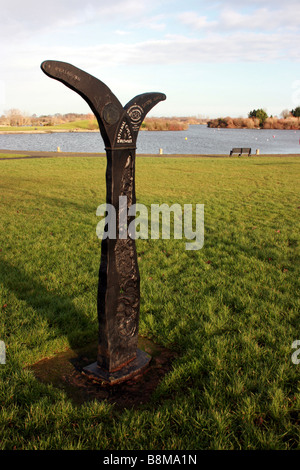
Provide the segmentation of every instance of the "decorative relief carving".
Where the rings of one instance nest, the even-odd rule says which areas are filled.
[[[115,250],[116,267],[118,272],[120,292],[119,293],[116,320],[117,320],[119,335],[127,337],[133,337],[137,331],[138,324],[139,304],[138,268],[136,259],[135,240],[129,237],[127,232],[127,237],[123,239],[118,238],[116,241]],[[133,158],[129,155],[124,168],[121,181],[120,196],[127,196],[127,208],[132,205],[134,177]],[[119,218],[117,224],[119,230]],[[117,233],[121,233],[118,229]]]
[[[118,122],[118,121],[120,117],[120,113],[118,108],[115,104],[111,103],[108,103],[103,109],[103,118],[107,124],[112,125]]]
[[[54,71],[65,75],[70,79],[74,79],[73,80],[80,82],[81,79],[80,76],[79,76],[71,71],[65,68],[56,66]]]
[[[131,120],[132,127],[134,131],[138,131],[141,124],[144,111],[142,107],[138,105],[134,104],[128,109],[127,113],[129,116]]]
[[[132,205],[134,178],[133,157],[132,159],[131,153],[127,158],[123,173],[121,181],[120,196],[126,196],[127,198],[127,203],[128,207]]]
[[[141,370],[141,356],[144,365],[148,364],[150,358],[137,349],[138,326],[140,302],[140,281],[135,244],[135,240],[128,236],[128,226],[133,218],[128,216],[127,208],[135,203],[134,171],[136,142],[139,128],[145,116],[156,103],[167,98],[163,93],[146,93],[135,97],[124,107],[106,85],[98,79],[68,63],[56,61],[44,61],[41,65],[43,72],[50,77],[58,80],[81,96],[87,103],[96,117],[99,124],[99,130],[104,142],[107,154],[107,169],[106,174],[107,202],[118,201],[119,196],[127,196],[127,203],[117,222],[117,232],[119,238],[109,238],[103,239],[99,275],[97,306],[99,325],[99,348],[96,362],[84,368],[87,374],[106,382],[113,383],[128,379],[128,367],[118,370],[118,376],[111,376],[112,371],[116,371],[121,366],[131,361],[131,374]],[[124,235],[120,232],[119,225],[123,225]],[[135,361],[139,351],[139,362]]]
[[[117,143],[120,144],[129,144],[133,143],[133,141],[130,129],[126,121],[122,121],[117,136]]]
[[[116,320],[117,320],[119,334],[122,336],[134,336],[137,330],[137,324],[139,309],[138,280],[137,267],[135,261],[135,257],[134,240],[128,238],[123,240],[119,239],[116,244],[115,250],[117,271],[118,270],[120,291],[118,301]]]

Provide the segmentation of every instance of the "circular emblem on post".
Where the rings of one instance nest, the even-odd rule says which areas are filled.
[[[137,123],[141,121],[142,116],[143,112],[143,108],[141,106],[137,105],[132,105],[128,110],[127,112],[130,117],[130,118],[133,123]]]
[[[114,124],[119,121],[120,115],[119,110],[117,106],[115,104],[111,103],[110,103],[106,105],[103,110],[103,118],[107,124],[113,125]]]
[[[129,115],[131,121],[132,127],[134,131],[138,131],[142,121],[143,114],[144,112],[142,107],[138,105],[134,104],[127,110],[127,114]]]

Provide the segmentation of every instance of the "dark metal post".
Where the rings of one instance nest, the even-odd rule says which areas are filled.
[[[140,279],[136,253],[135,240],[128,235],[128,228],[133,217],[128,215],[128,208],[136,203],[135,188],[135,163],[136,141],[140,126],[145,116],[158,102],[167,99],[163,93],[147,93],[134,97],[124,108],[108,87],[101,81],[81,70],[67,63],[55,61],[44,61],[41,66],[45,74],[60,81],[83,97],[97,118],[101,134],[105,144],[107,159],[106,182],[106,202],[114,207],[116,212],[116,237],[102,239],[97,305],[99,326],[99,340],[97,361],[84,369],[84,372],[98,379],[112,384],[129,378],[138,373],[149,364],[151,357],[137,348],[140,299]],[[127,198],[126,216],[120,216],[125,207],[119,205],[121,195]]]

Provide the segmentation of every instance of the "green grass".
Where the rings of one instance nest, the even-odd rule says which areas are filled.
[[[205,241],[202,251],[185,251],[185,240],[137,240],[141,280],[140,334],[179,353],[172,370],[162,380],[148,404],[137,410],[118,411],[112,404],[95,401],[76,407],[63,390],[39,382],[26,366],[72,347],[87,344],[97,338],[96,294],[101,242],[96,236],[96,208],[105,201],[105,159],[73,158],[1,161],[0,198],[0,339],[6,343],[7,364],[0,366],[0,449],[177,449],[299,449],[299,366],[292,363],[292,342],[299,338],[299,173],[300,157],[265,157],[220,159],[216,158],[137,158],[136,173],[137,200],[149,206],[153,203],[205,203]]]
[[[82,120],[70,122],[68,122],[54,126],[50,126],[53,130],[58,129],[64,129],[68,130],[77,129],[92,130],[99,129],[96,119],[90,120],[86,119],[88,120]]]

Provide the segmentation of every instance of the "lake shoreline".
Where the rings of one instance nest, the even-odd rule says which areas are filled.
[[[40,134],[45,134],[78,133],[98,133],[101,131],[98,129],[84,129],[80,128],[74,129],[57,129],[53,130],[49,129],[23,130],[1,130],[0,126],[0,135],[4,135],[25,134],[29,135]],[[263,128],[257,127],[253,128],[237,127],[223,127],[204,126],[210,129],[217,130],[245,130],[254,131],[252,130],[269,131],[295,131],[295,132],[300,130],[300,128],[283,129],[273,128]],[[188,129],[178,129],[174,130],[166,129],[155,129],[141,128],[139,132],[183,132]]]
[[[38,129],[36,130],[11,130],[13,131],[7,130],[0,130],[0,135],[11,134],[45,134],[66,133],[92,133],[99,132],[99,129],[92,130],[90,129],[70,129],[72,130],[67,129],[47,130],[42,130]]]
[[[106,157],[106,153],[102,152],[97,153],[79,152],[44,151],[27,151],[0,149],[0,160],[32,159],[41,158],[56,158],[67,157],[71,158],[94,157]],[[238,157],[239,156],[231,156],[224,154],[165,154],[137,153],[135,157],[143,157],[150,158],[154,157],[165,158],[235,158],[248,158],[271,157],[300,157],[300,154],[264,154]],[[3,155],[12,155],[11,157],[1,156]]]
[[[258,150],[260,154],[300,154],[300,131],[281,130],[276,132],[268,130],[212,129],[198,125],[191,125],[186,132],[178,131],[155,131],[140,131],[136,144],[138,154],[189,155],[228,155],[233,148],[251,148],[251,153],[255,155]],[[9,149],[21,154],[24,150],[31,152],[54,152],[58,151],[72,153],[105,153],[103,140],[99,131],[83,130],[73,130],[56,132],[51,129],[45,127],[44,132],[32,133],[25,131],[21,133],[2,131],[7,133],[0,135],[0,149]]]

